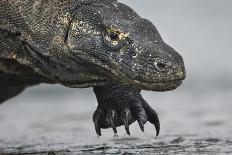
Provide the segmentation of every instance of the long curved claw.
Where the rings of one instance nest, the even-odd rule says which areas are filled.
[[[95,126],[95,130],[98,136],[101,136],[101,128],[100,128],[98,120],[100,119],[101,114],[101,110],[98,109],[94,112],[93,117],[93,121]]]
[[[125,129],[127,134],[130,135],[130,133],[128,121],[125,117],[123,120],[124,121]]]
[[[142,119],[140,118],[137,120],[140,128],[143,133],[144,131],[144,124]]]
[[[114,121],[116,117],[116,115],[115,110],[114,112],[113,110],[109,112],[108,115],[108,116],[110,123],[115,135],[117,134],[116,126],[115,125]]]
[[[129,115],[130,111],[127,109],[122,113],[122,117],[125,128],[127,134],[130,135],[129,124]]]
[[[149,119],[147,120],[151,123],[154,124],[154,125],[156,129],[156,136],[158,136],[160,131],[160,122],[157,114],[155,110],[152,109],[148,115]]]
[[[97,122],[95,121],[94,120],[95,130],[98,136],[101,136],[101,130]]]
[[[147,120],[155,126],[156,130],[156,136],[158,136],[160,131],[160,123],[159,118],[155,110],[150,107],[148,103],[144,100],[143,101],[143,106],[146,112],[147,116]]]
[[[133,114],[135,117],[137,121],[142,132],[144,132],[144,125],[147,121],[147,115],[145,109],[142,107],[140,102],[134,102],[136,103],[132,103],[133,113]]]

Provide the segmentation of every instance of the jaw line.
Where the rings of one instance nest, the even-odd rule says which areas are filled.
[[[152,83],[148,83],[135,80],[133,82],[135,83],[133,84],[140,88],[144,90],[153,91],[170,91],[174,90],[182,84],[182,80],[172,81],[162,82]]]
[[[116,64],[113,68],[115,69],[110,69],[111,74],[113,74],[114,78],[111,78],[111,79],[119,82],[125,85],[129,85],[137,87],[140,89],[150,91],[159,91],[161,92],[166,91],[170,91],[174,90],[182,84],[182,81],[185,79],[178,79],[170,81],[160,82],[151,82],[143,81],[135,79],[130,78],[130,76],[124,73],[123,74],[123,69],[117,68]]]
[[[170,91],[174,90],[182,84],[183,79],[163,82],[147,82],[136,80],[134,80],[130,78],[125,74],[121,72],[118,73],[120,74],[115,74],[116,80],[123,83],[123,84],[128,85],[134,86],[139,88],[143,90],[154,91]]]
[[[175,89],[182,84],[182,80],[171,81],[163,82],[156,82],[158,83],[152,82],[145,82],[137,80],[135,80],[131,79],[128,75],[124,74],[120,69],[118,69],[116,64],[112,64],[112,66],[110,67],[107,65],[102,65],[99,60],[94,62],[97,63],[95,64],[100,66],[100,67],[104,66],[103,68],[107,70],[112,74],[110,75],[116,76],[113,78],[108,78],[111,79],[126,85],[130,85],[135,86],[143,90],[154,91],[170,91]],[[91,55],[87,54],[89,57],[93,57]],[[109,81],[111,81],[110,79]]]
[[[128,85],[138,87],[140,89],[150,91],[170,91],[174,90],[182,84],[182,80],[178,80],[163,82],[145,82],[137,80],[134,80],[125,75],[126,74],[120,73],[119,75],[115,75],[114,81],[115,80],[125,85]]]

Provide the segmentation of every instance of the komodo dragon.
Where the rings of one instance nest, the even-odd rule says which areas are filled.
[[[149,21],[141,17],[129,7],[114,0],[0,0],[0,103],[21,93],[26,87],[36,85],[41,83],[58,84],[74,88],[93,87],[98,102],[98,106],[93,116],[96,132],[100,137],[102,128],[112,128],[115,134],[117,133],[116,127],[124,125],[127,134],[130,134],[129,125],[137,121],[142,131],[144,131],[144,124],[148,121],[156,126],[156,135],[159,135],[160,126],[157,114],[148,104],[140,94],[141,90],[162,91],[168,91],[173,90],[179,86],[185,78],[185,69],[182,57],[172,48],[163,41],[155,26]]]

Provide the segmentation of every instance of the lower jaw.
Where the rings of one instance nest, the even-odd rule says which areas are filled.
[[[133,85],[135,85],[139,88],[143,90],[153,91],[157,91],[161,92],[166,91],[170,91],[174,90],[182,84],[182,80],[177,81],[164,82],[160,83],[148,83],[137,81],[133,81]]]

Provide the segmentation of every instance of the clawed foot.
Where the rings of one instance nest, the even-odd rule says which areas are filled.
[[[124,125],[127,134],[130,135],[129,125],[136,121],[137,121],[139,125],[142,132],[144,132],[144,124],[148,121],[154,125],[156,129],[156,135],[158,136],[160,129],[160,123],[157,114],[142,97],[139,90],[128,86],[115,85],[111,86],[94,87],[94,91],[97,97],[98,105],[97,109],[94,113],[93,117],[93,121],[95,125],[96,132],[98,136],[101,136],[101,128],[112,128],[116,136],[117,135],[117,131],[116,127]]]

